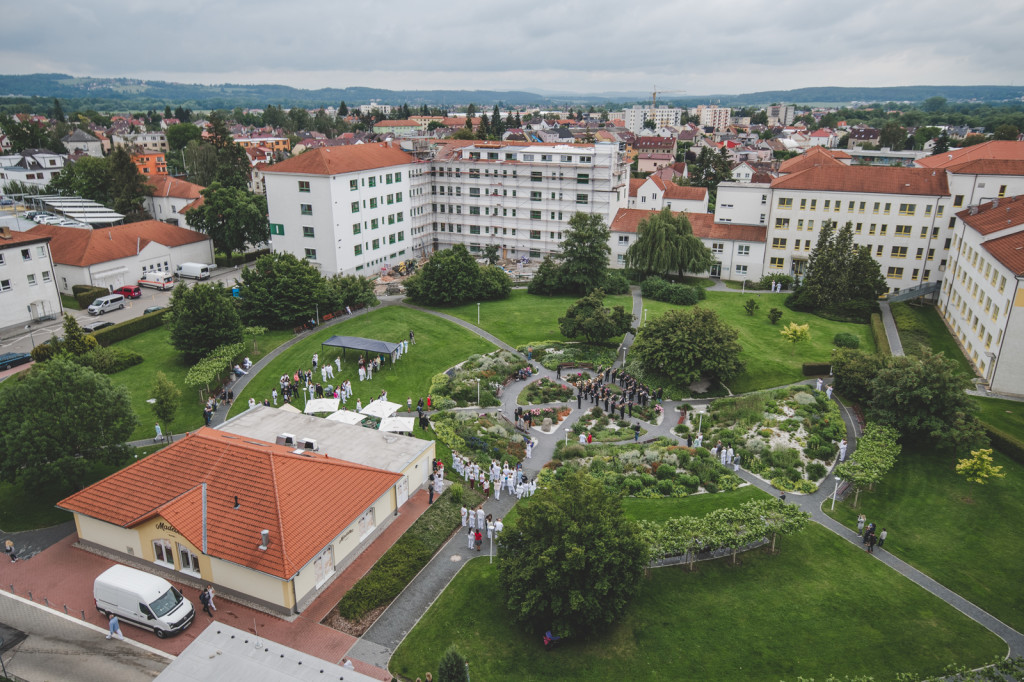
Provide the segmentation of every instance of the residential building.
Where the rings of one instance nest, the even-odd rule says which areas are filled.
[[[103,146],[102,141],[98,138],[81,129],[76,129],[61,139],[61,141],[70,154],[74,154],[79,153],[95,157],[103,157]]]
[[[708,105],[699,105],[697,108],[700,126],[717,130],[726,128],[730,125],[732,114],[731,108]]]
[[[62,314],[62,307],[55,281],[54,268],[49,246],[50,238],[46,235],[12,231],[6,226],[0,226],[0,330],[46,319],[52,319]]]
[[[186,212],[201,203],[202,199],[201,191],[206,189],[199,185],[177,178],[166,175],[160,175],[149,179],[148,183],[153,189],[153,195],[146,197],[143,207],[153,218],[170,224],[192,229],[187,221]]]
[[[674,155],[665,153],[640,152],[637,156],[637,171],[641,173],[651,173],[672,165],[675,161]]]
[[[644,123],[649,120],[653,121],[656,127],[667,126],[679,126],[685,117],[685,110],[677,107],[669,107],[664,105],[653,108],[649,106],[636,105],[619,113],[612,114],[612,118],[622,119],[626,129],[635,134],[640,134],[644,129]]]
[[[848,145],[851,149],[858,146],[871,145],[877,146],[880,141],[880,130],[868,127],[855,127],[849,131],[849,141]]]
[[[205,427],[63,500],[57,506],[73,513],[80,547],[149,564],[154,572],[214,585],[220,595],[252,601],[271,611],[283,614],[300,613],[397,515],[402,474],[349,462],[316,452],[318,448],[336,446],[316,443],[309,449],[269,442]],[[345,447],[366,448],[372,432],[361,427],[349,427]],[[386,435],[372,431],[373,440],[384,444]],[[277,412],[261,406],[255,410]]]
[[[405,134],[411,134],[421,130],[425,130],[426,126],[418,121],[414,120],[383,120],[373,125],[373,131],[378,134],[387,133],[400,135]]]
[[[628,208],[632,208],[648,210],[660,210],[666,207],[675,212],[683,211],[689,213],[707,213],[709,202],[707,189],[703,187],[682,186],[657,176],[651,176],[645,179],[631,179]]]
[[[135,283],[148,272],[157,271],[173,272],[177,264],[189,262],[213,263],[214,254],[212,240],[207,236],[185,228],[154,220],[148,220],[128,224],[95,229],[38,225],[24,233],[32,236],[49,238],[55,277],[60,292],[70,294],[74,285],[79,284],[112,288]]]
[[[1019,340],[1024,334],[1024,291],[1020,288],[1024,275],[1024,195],[989,200],[959,212],[954,217],[948,274],[943,280],[937,307],[946,324],[979,375],[984,378],[993,392],[1024,396],[1024,358],[1019,349]]]
[[[131,159],[135,164],[140,174],[151,177],[163,175],[167,175],[167,166],[164,152],[157,152],[144,149],[138,149],[131,153]]]
[[[795,107],[792,105],[782,105],[777,104],[767,107],[767,115],[769,125],[780,125],[787,126],[792,124],[795,118]]]
[[[286,136],[263,133],[254,133],[249,135],[241,135],[233,136],[233,141],[247,150],[251,148],[265,147],[273,152],[288,153],[291,149],[291,140]]]
[[[18,154],[0,156],[0,187],[11,182],[18,182],[33,186],[44,187],[55,177],[59,174],[67,162],[67,155],[55,153],[45,149],[27,149]]]
[[[144,132],[138,133],[128,132],[114,133],[111,137],[113,147],[122,146],[131,150],[140,149],[155,152],[168,152],[168,145],[164,131],[156,131],[154,132]]]

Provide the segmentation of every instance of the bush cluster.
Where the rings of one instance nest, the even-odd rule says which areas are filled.
[[[254,251],[241,253],[233,253],[229,255],[218,253],[215,257],[215,264],[219,267],[232,267],[257,260],[261,256],[271,253],[269,249],[259,249]]]
[[[142,363],[144,358],[141,354],[125,348],[115,347],[100,347],[76,358],[77,363],[103,374],[114,374],[135,365]]]
[[[763,276],[760,280],[753,282],[748,280],[746,288],[758,290],[769,290],[773,283],[782,283],[784,289],[792,289],[795,281],[792,276],[783,274],[771,274]]]
[[[579,364],[608,367],[615,361],[617,348],[613,346],[609,346],[572,342],[543,340],[517,346],[516,350],[524,354],[532,347],[532,358],[546,368],[552,370],[563,364]]]
[[[643,297],[678,305],[693,305],[706,298],[706,290],[700,286],[691,286],[675,283],[671,283],[657,276],[650,276],[641,283],[641,293]]]
[[[161,326],[164,322],[164,316],[169,312],[167,308],[122,322],[95,332],[91,334],[101,346],[106,347],[154,328]]]
[[[96,287],[88,285],[72,285],[72,293],[82,310],[84,310],[93,303],[95,299],[110,294],[109,290],[104,287]]]
[[[859,348],[859,338],[852,334],[843,332],[835,335],[833,342],[835,346],[843,348],[850,348],[854,349]]]

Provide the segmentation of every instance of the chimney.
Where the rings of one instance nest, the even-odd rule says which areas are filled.
[[[261,536],[260,545],[258,546],[258,550],[265,551],[269,545],[269,530],[261,530]]]
[[[5,239],[12,239],[11,230],[9,226],[5,225],[0,226],[0,238]]]

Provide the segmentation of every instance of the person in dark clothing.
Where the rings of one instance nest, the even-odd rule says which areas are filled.
[[[199,599],[203,607],[203,611],[213,618],[213,614],[210,610],[211,597],[209,592],[207,588],[204,588],[200,594]]]
[[[867,552],[872,553],[877,540],[877,538],[873,530],[867,534],[865,545],[867,545]]]
[[[582,391],[579,391],[577,394],[578,409],[581,409],[582,405]]]
[[[625,417],[625,405],[621,400],[618,405],[620,414],[620,419],[624,419]]]

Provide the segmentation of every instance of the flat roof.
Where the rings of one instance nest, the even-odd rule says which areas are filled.
[[[397,473],[401,472],[431,446],[433,442],[393,433],[384,433],[374,429],[335,421],[261,405],[257,406],[219,425],[218,430],[274,443],[277,436],[286,433],[302,439],[313,439],[317,441],[318,453],[346,461]]]
[[[306,682],[330,680],[343,680],[347,682],[377,682],[377,678],[341,666],[220,622],[211,624],[154,679],[158,682],[211,682],[225,680],[245,680],[249,682]]]

